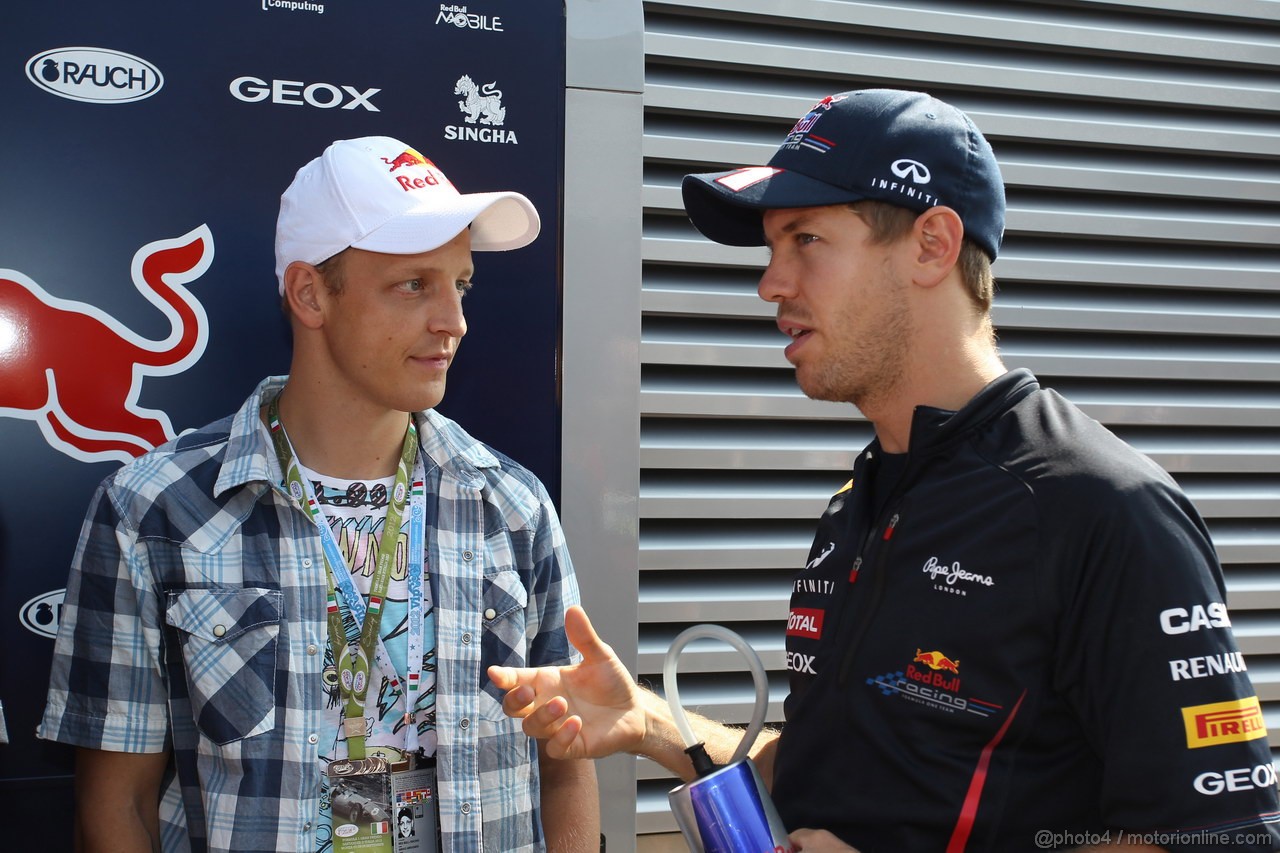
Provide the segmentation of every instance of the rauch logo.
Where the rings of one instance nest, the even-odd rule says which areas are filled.
[[[65,593],[65,589],[58,589],[35,597],[23,604],[19,612],[19,618],[24,627],[37,634],[52,638],[57,635]]]
[[[208,323],[204,308],[183,285],[200,277],[210,266],[214,253],[212,234],[204,224],[181,237],[153,242],[142,247],[133,258],[131,272],[134,286],[166,316],[172,332],[162,341],[147,341],[95,306],[54,297],[21,272],[0,268],[0,416],[36,421],[47,442],[57,450],[84,462],[129,460],[176,436],[166,413],[138,406],[143,377],[181,373],[199,360],[207,345]]]
[[[35,85],[55,95],[77,101],[115,104],[139,101],[157,93],[163,85],[163,76],[157,67],[140,57],[118,51],[89,47],[64,47],[40,53],[28,60],[25,73]]]

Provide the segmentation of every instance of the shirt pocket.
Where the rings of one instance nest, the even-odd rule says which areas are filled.
[[[277,643],[281,623],[283,596],[279,590],[248,588],[240,589],[192,589],[167,593],[165,621],[176,630],[183,658],[186,681],[195,722],[204,735],[221,746],[270,731],[275,725],[275,699]]]
[[[483,598],[481,664],[480,671],[482,683],[480,707],[482,718],[492,721],[502,721],[507,719],[501,708],[502,693],[492,684],[487,674],[487,668],[492,665],[524,667],[527,659],[527,640],[526,636],[528,592],[518,572],[510,569],[502,569],[485,573],[483,579]]]

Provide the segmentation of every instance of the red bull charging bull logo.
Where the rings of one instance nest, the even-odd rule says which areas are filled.
[[[933,670],[944,670],[959,675],[959,660],[954,661],[939,651],[922,652],[918,647],[913,662],[923,663]]]
[[[49,445],[80,461],[128,461],[177,435],[164,411],[143,409],[137,402],[144,377],[180,374],[200,359],[208,341],[208,319],[201,304],[184,286],[207,272],[214,255],[212,234],[205,224],[180,237],[155,241],[137,250],[131,265],[132,282],[142,295],[165,315],[172,331],[159,342],[144,339],[93,305],[56,298],[17,270],[0,269],[0,416],[35,421]]]
[[[389,172],[394,172],[398,169],[404,167],[418,165],[429,165],[429,161],[418,152],[410,148],[392,159],[379,158],[390,166]]]

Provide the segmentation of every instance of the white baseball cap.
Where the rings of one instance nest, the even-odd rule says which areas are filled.
[[[435,164],[405,143],[386,136],[335,141],[319,156],[302,167],[282,196],[275,241],[276,271],[280,294],[284,293],[284,271],[294,260],[317,264],[350,247],[391,254],[414,254],[437,249],[471,226],[471,248],[476,251],[505,251],[529,245],[538,235],[541,221],[533,204],[517,192],[459,193]]]

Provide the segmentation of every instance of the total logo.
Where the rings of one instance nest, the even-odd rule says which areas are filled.
[[[500,17],[495,15],[491,18],[483,15],[469,13],[466,5],[441,4],[439,13],[435,22],[437,26],[443,23],[452,25],[461,29],[469,29],[496,32],[503,32],[503,25]]]
[[[1169,635],[1179,635],[1208,629],[1226,628],[1232,626],[1225,604],[1218,602],[1213,602],[1206,605],[1194,605],[1189,609],[1180,607],[1167,609],[1161,612],[1159,618],[1163,632]]]
[[[469,75],[462,75],[455,84],[454,95],[461,95],[463,99],[457,102],[463,116],[464,126],[446,125],[444,136],[446,140],[473,141],[502,144],[518,144],[516,133],[502,128],[506,117],[506,109],[502,103],[503,93],[497,88],[496,81],[481,85],[474,82]]]
[[[43,52],[30,58],[26,65],[26,76],[38,87],[60,97],[85,102],[119,104],[135,102],[155,95],[163,87],[164,77],[154,64],[131,54],[102,48],[86,47],[64,47]]]
[[[1193,782],[1193,788],[1202,795],[1215,796],[1225,792],[1236,792],[1274,788],[1277,784],[1277,776],[1275,766],[1268,763],[1249,768],[1239,768],[1222,771],[1207,771],[1196,776]]]
[[[360,89],[347,85],[338,85],[322,82],[309,84],[301,81],[275,80],[268,82],[254,76],[243,76],[232,80],[229,87],[231,96],[244,102],[253,103],[269,100],[277,104],[308,106],[323,109],[340,108],[344,110],[362,109],[373,112],[381,112],[372,102],[372,97],[383,90],[379,88]]]
[[[790,611],[786,635],[816,640],[821,639],[825,614],[825,610],[817,609],[795,608]]]
[[[22,625],[34,633],[51,638],[56,637],[60,622],[65,594],[65,589],[59,589],[36,596],[21,606],[19,613],[19,618]]]
[[[213,262],[214,250],[211,230],[203,224],[181,237],[150,242],[135,253],[131,269],[134,287],[169,321],[170,334],[158,341],[146,340],[95,306],[54,297],[26,275],[12,269],[0,269],[0,416],[35,421],[50,446],[83,462],[114,461],[125,462],[176,436],[167,414],[138,405],[145,377],[180,374],[196,363],[205,351],[209,330],[204,307],[184,285],[201,277]]]
[[[879,689],[884,696],[896,695],[909,701],[953,713],[958,712],[970,713],[986,718],[1003,709],[1000,705],[960,694],[959,662],[939,651],[926,652],[917,648],[915,656],[905,669],[866,679],[866,684]],[[924,667],[916,667],[915,663],[922,663]]]

